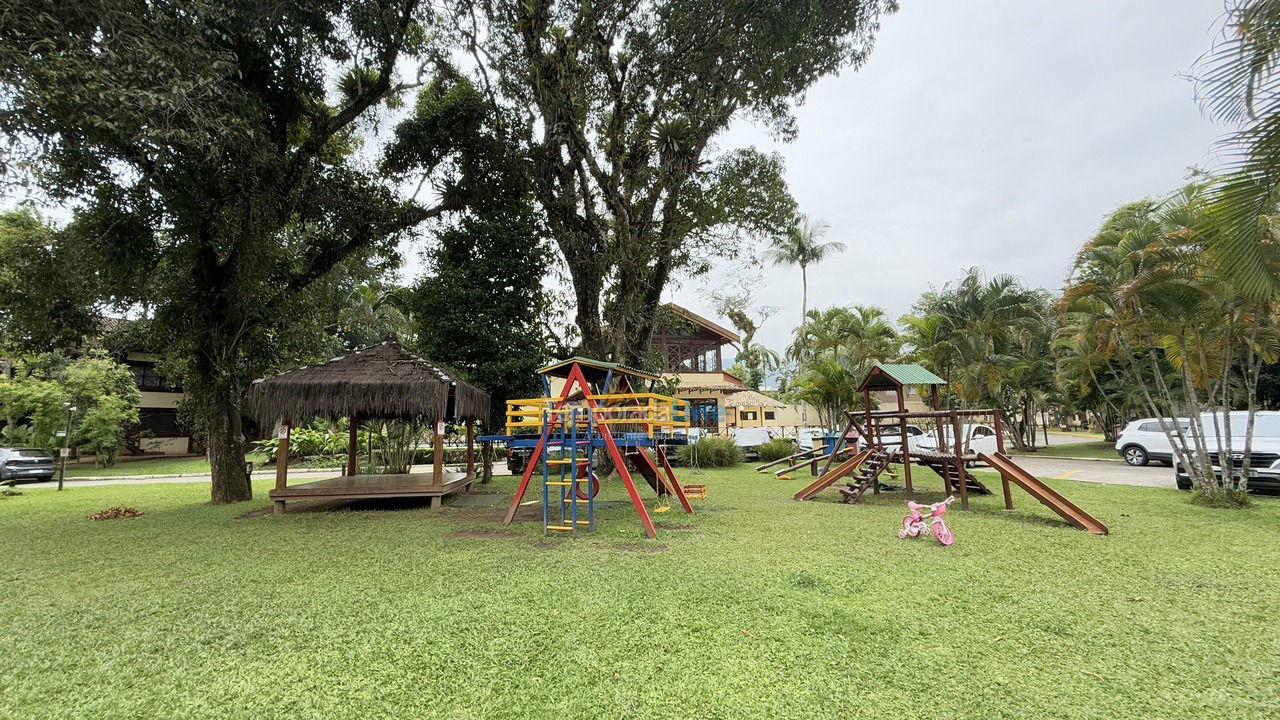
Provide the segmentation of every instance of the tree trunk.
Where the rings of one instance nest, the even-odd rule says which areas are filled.
[[[801,324],[803,324],[807,315],[807,270],[805,266],[801,264],[802,280],[802,313]]]
[[[211,499],[214,504],[224,504],[252,500],[252,488],[246,465],[245,458],[248,448],[243,432],[238,394],[231,388],[220,387],[216,392],[218,396],[210,399],[206,420],[208,455],[210,461],[212,481]]]

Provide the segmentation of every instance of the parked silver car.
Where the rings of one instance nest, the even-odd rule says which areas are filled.
[[[53,478],[55,470],[54,458],[44,450],[27,448],[0,448],[0,484],[12,485],[21,482],[49,481]]]

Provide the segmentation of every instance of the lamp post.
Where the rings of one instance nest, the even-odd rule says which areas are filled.
[[[60,465],[58,483],[58,491],[62,491],[64,486],[65,468],[66,462],[69,455],[69,441],[72,423],[72,418],[75,411],[76,407],[66,403],[68,414],[67,424],[63,439],[63,446],[60,453]]]

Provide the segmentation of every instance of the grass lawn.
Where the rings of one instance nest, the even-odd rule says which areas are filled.
[[[1052,445],[1048,447],[1041,447],[1035,452],[1019,452],[1011,449],[1011,454],[1016,455],[1064,457],[1077,458],[1095,458],[1115,460],[1119,461],[1121,457],[1117,454],[1113,442],[1100,440],[1088,442]]]
[[[958,541],[951,547],[895,537],[904,509],[901,492],[873,496],[859,506],[839,505],[832,490],[805,504],[789,500],[805,480],[780,481],[742,467],[681,476],[711,484],[696,516],[662,512],[659,540],[645,541],[616,481],[600,497],[597,533],[578,540],[544,538],[533,506],[509,529],[498,524],[510,477],[435,512],[419,506],[240,517],[266,507],[266,482],[255,484],[261,499],[234,506],[209,506],[207,484],[34,490],[0,500],[0,540],[8,550],[0,578],[0,718],[910,718],[1272,718],[1279,706],[1280,503],[1264,498],[1242,512],[1199,508],[1176,491],[1055,481],[1051,484],[1112,528],[1105,538],[1070,529],[1020,491],[1015,514],[1000,512],[998,496],[974,498],[973,511],[950,513]],[[86,514],[122,503],[144,511],[142,518],[91,522]]]
[[[114,466],[106,468],[95,468],[92,462],[78,463],[69,462],[66,469],[66,477],[119,477],[140,475],[197,473],[206,473],[210,470],[207,457],[161,458],[132,461],[119,461]]]
[[[160,457],[151,459],[128,461],[118,461],[114,466],[106,468],[95,468],[92,462],[80,463],[68,463],[66,473],[66,478],[117,477],[148,475],[191,474],[206,474],[211,470],[207,458],[201,456],[176,458]],[[266,457],[251,454],[246,459],[260,465]]]

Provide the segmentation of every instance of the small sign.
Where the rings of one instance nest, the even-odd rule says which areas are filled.
[[[283,440],[288,439],[289,435],[289,427],[283,427],[278,431],[277,438]]]
[[[61,438],[66,437],[67,433],[65,430],[57,430],[59,431],[55,431],[55,437]]]
[[[69,457],[71,453],[70,452],[70,448],[65,447],[60,449],[60,457],[65,458]]]
[[[442,420],[437,420],[435,432],[440,435],[443,435],[445,432],[446,423]]]

